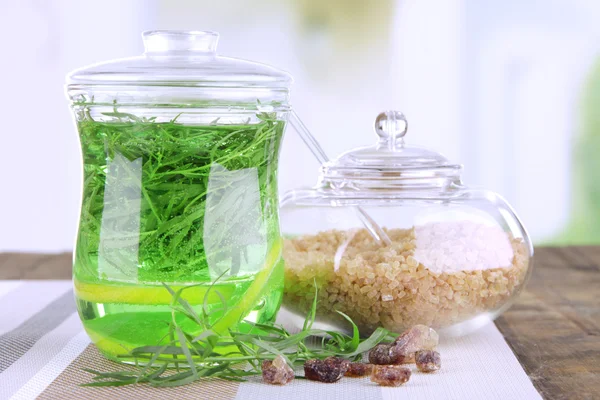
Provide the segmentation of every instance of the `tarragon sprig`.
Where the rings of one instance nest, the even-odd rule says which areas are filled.
[[[235,381],[244,381],[246,377],[261,374],[260,366],[263,360],[271,360],[280,354],[291,366],[301,366],[306,360],[317,358],[321,359],[331,356],[341,357],[352,360],[360,359],[364,353],[383,341],[391,341],[397,335],[383,328],[378,328],[367,339],[361,339],[358,328],[351,318],[340,312],[341,316],[346,319],[352,328],[352,335],[341,332],[313,328],[316,316],[317,302],[316,287],[313,305],[307,314],[301,331],[293,334],[281,325],[245,322],[253,327],[250,332],[241,332],[231,329],[225,334],[218,334],[210,328],[218,322],[209,323],[211,315],[227,309],[226,300],[220,296],[222,305],[216,310],[208,310],[204,306],[199,313],[181,296],[182,292],[190,286],[175,291],[166,285],[164,286],[172,295],[171,307],[173,311],[166,343],[136,348],[120,357],[136,362],[134,367],[126,371],[102,372],[91,369],[84,370],[94,375],[93,381],[81,386],[120,386],[136,384],[148,384],[155,387],[167,387],[184,385],[209,378],[216,378]],[[181,313],[196,324],[203,332],[195,336],[183,330],[174,318],[177,313]],[[226,347],[230,351],[221,351]]]

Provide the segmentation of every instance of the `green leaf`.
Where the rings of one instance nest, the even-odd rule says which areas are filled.
[[[183,332],[180,327],[176,326],[176,331],[181,348],[185,356],[188,363],[188,367],[190,368],[192,372],[194,377],[196,377],[198,373],[197,372],[196,366],[192,357],[189,349],[187,344],[187,340]]]
[[[288,365],[293,365],[293,364],[286,355],[274,347],[267,343],[260,340],[254,339],[252,343],[265,350],[271,354],[277,355],[283,357]]]
[[[389,332],[383,328],[379,327],[374,331],[370,337],[361,342],[353,352],[347,353],[343,355],[349,357],[362,354],[368,351],[384,340],[388,336]]]
[[[349,316],[340,311],[337,311],[338,315],[339,314],[347,320],[351,325],[353,329],[353,334],[352,339],[349,344],[349,350],[353,351],[357,349],[359,345],[360,341],[360,335],[359,330],[357,326]],[[343,349],[346,350],[348,349]]]
[[[168,367],[168,363],[164,363],[162,366],[155,371],[145,377],[145,381],[147,381],[155,379],[162,375],[167,369]]]
[[[163,354],[184,355],[183,351],[181,347],[175,346],[142,346],[131,350],[130,354],[123,355],[123,357],[129,357],[130,355],[137,356],[144,354]]]
[[[133,114],[120,112],[115,111],[113,112],[105,112],[101,113],[102,115],[111,117],[115,117],[120,119],[125,118],[125,119],[129,119],[136,122],[142,122],[142,120]]]
[[[114,387],[119,386],[124,386],[136,383],[136,378],[135,378],[125,381],[112,381],[92,382],[88,383],[79,385],[79,386],[84,387],[103,387],[112,386]]]
[[[316,317],[317,304],[318,300],[318,291],[316,281],[315,279],[314,284],[314,294],[313,301],[311,307],[311,308],[305,319],[303,326],[303,331],[309,330],[311,329]]]

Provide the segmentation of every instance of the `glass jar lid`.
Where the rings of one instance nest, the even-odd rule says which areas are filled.
[[[335,159],[323,164],[319,181],[321,189],[333,189],[337,190],[346,189],[354,191],[367,189],[387,191],[432,189],[439,190],[450,190],[460,185],[460,176],[463,166],[451,162],[440,153],[423,148],[406,144],[404,138],[408,129],[408,124],[404,115],[397,111],[387,111],[379,114],[375,121],[375,131],[379,138],[374,145],[355,149],[344,153]]]
[[[209,31],[179,31],[159,30],[142,33],[145,50],[144,55],[101,63],[76,70],[67,76],[67,89],[70,95],[77,94],[97,94],[101,96],[109,91],[120,96],[123,103],[135,102],[134,97],[151,97],[151,101],[162,100],[167,103],[197,100],[211,100],[224,102],[287,103],[292,77],[286,72],[264,64],[233,58],[219,56],[216,51],[219,37],[218,33]]]

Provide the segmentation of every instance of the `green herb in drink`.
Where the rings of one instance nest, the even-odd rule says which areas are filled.
[[[171,320],[170,298],[161,285],[164,281],[176,289],[194,283],[199,284],[185,291],[186,301],[196,313],[204,306],[212,311],[213,320],[221,319],[224,331],[252,315],[251,321],[262,323],[273,319],[279,306],[283,287],[283,266],[280,258],[281,246],[277,208],[277,161],[285,123],[273,113],[257,113],[252,123],[195,125],[178,123],[178,117],[168,122],[157,122],[157,118],[140,118],[115,107],[112,112],[103,113],[105,121],[94,120],[85,104],[76,104],[84,167],[83,198],[75,256],[74,277],[79,310],[86,330],[104,354],[113,358],[120,352],[157,341],[166,334]],[[229,271],[219,283],[218,292],[237,313],[226,316],[219,310],[221,299],[214,292],[205,299],[210,284],[225,271]]]

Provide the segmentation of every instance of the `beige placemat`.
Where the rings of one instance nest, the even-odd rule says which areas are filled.
[[[239,383],[215,379],[203,381],[199,384],[168,388],[153,388],[141,385],[117,387],[81,387],[80,384],[90,382],[93,375],[84,371],[83,368],[91,368],[102,371],[127,370],[134,370],[130,367],[118,365],[105,359],[91,343],[81,354],[40,394],[39,399],[54,400],[60,399],[64,400],[93,398],[98,399],[127,399],[138,398],[148,400],[161,400],[177,398],[182,399],[203,399],[226,400],[234,399],[238,390]]]
[[[90,342],[82,327],[73,300],[72,285],[69,281],[23,282],[0,281],[0,399],[141,399],[232,399],[249,400],[280,399],[291,400],[338,399],[342,400],[387,399],[510,399],[537,400],[541,398],[499,331],[492,322],[475,333],[461,338],[442,339],[439,350],[442,355],[442,368],[437,374],[423,374],[413,370],[413,375],[407,384],[398,388],[382,388],[365,379],[346,378],[335,384],[323,384],[298,379],[283,387],[263,384],[258,377],[252,377],[246,382],[240,383],[213,379],[175,388],[153,388],[146,385],[94,388],[79,386],[90,381],[93,376],[82,369],[89,368],[107,372],[121,370],[129,367],[106,360]],[[294,325],[292,316],[281,311],[279,323]]]

